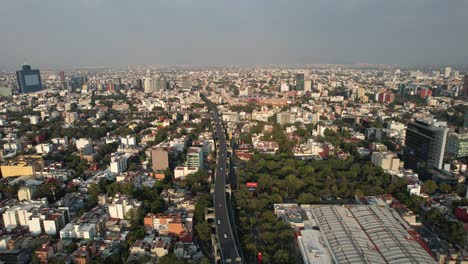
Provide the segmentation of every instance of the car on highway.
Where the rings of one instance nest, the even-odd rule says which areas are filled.
[[[227,234],[225,232],[224,237],[225,238],[227,238]]]
[[[219,226],[221,223],[221,222],[218,218],[217,223]]]

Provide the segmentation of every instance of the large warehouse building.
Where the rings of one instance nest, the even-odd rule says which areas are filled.
[[[394,211],[385,206],[371,205],[351,205],[347,206],[327,205],[301,205],[303,212],[302,217],[304,226],[298,237],[298,244],[305,263],[335,263],[339,264],[364,263],[436,263],[430,253],[424,249],[422,240],[413,229]],[[276,210],[284,220],[290,209],[286,208],[282,211]],[[281,215],[281,211],[287,214]]]

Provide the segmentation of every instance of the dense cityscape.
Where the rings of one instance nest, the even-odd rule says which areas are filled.
[[[242,0],[230,1],[208,0],[13,0],[0,2],[0,264],[468,264],[468,0],[412,0]]]
[[[68,71],[42,71],[25,64],[17,72],[2,72],[0,78],[1,106],[1,212],[0,261],[7,263],[363,263],[389,263],[412,260],[416,263],[466,263],[468,210],[466,178],[468,159],[468,76],[466,70],[448,67],[415,69],[376,65],[312,65],[301,67],[227,67],[91,69]]]

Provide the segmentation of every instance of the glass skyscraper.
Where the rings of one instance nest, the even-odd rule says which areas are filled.
[[[407,127],[405,143],[406,147],[404,157],[405,167],[417,171],[436,168],[441,169],[442,167],[447,137],[448,129],[445,124],[443,125],[435,124],[419,120],[414,121],[416,122],[410,122]]]
[[[18,86],[21,94],[22,93],[29,93],[36,92],[42,90],[42,86],[40,74],[40,71],[36,69],[32,70],[30,65],[23,65],[22,69],[16,72],[17,76]]]
[[[297,74],[295,75],[296,85],[296,90],[299,91],[304,91],[304,74]]]

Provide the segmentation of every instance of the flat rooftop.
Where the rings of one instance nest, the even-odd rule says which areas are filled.
[[[394,211],[384,206],[372,205],[352,205],[348,206],[326,205],[302,205],[309,219],[306,224],[303,240],[307,240],[304,244],[309,245],[309,263],[322,263],[320,262],[313,262],[314,256],[318,254],[318,258],[324,260],[328,252],[335,263],[393,263],[397,264],[410,263],[436,263],[432,257],[420,244],[409,225]],[[327,252],[320,248],[327,248]]]
[[[305,264],[328,264],[333,263],[331,255],[327,248],[325,242],[321,236],[320,230],[308,229],[299,231],[301,234],[297,239],[299,247],[303,260]]]

